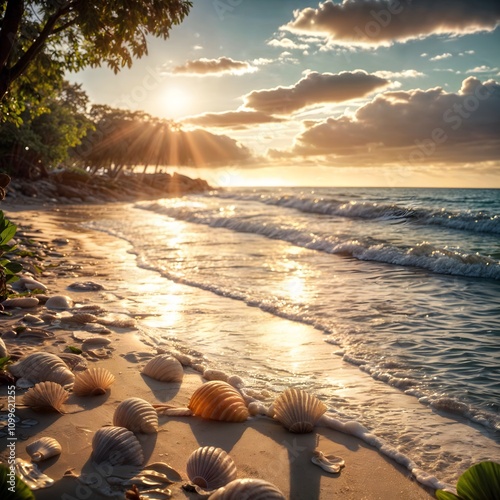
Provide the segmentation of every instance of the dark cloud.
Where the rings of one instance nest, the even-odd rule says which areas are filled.
[[[438,162],[472,162],[498,160],[500,153],[500,84],[491,80],[483,83],[473,76],[463,80],[461,89],[456,93],[449,93],[440,88],[418,90],[386,92],[379,95],[369,103],[359,108],[354,115],[344,115],[338,118],[330,118],[321,122],[310,122],[308,127],[296,139],[294,148],[287,152],[272,151],[272,155],[332,155],[340,161],[375,164],[382,162],[396,162],[404,160],[421,163]]]
[[[187,118],[182,121],[185,123],[210,127],[221,127],[244,128],[251,125],[282,122],[283,120],[279,118],[260,111],[227,111],[229,112],[211,113],[207,113]]]
[[[271,89],[253,91],[245,96],[245,106],[265,113],[290,114],[307,107],[320,104],[342,102],[366,96],[375,90],[390,84],[387,79],[358,70],[353,72],[342,72],[338,74],[311,72],[294,85],[289,87],[279,87]]]
[[[395,41],[403,42],[412,39],[421,38],[437,34],[459,35],[493,29],[500,23],[500,2],[496,0],[479,1],[461,0],[345,0],[341,3],[323,2],[316,8],[307,8],[295,11],[293,20],[280,29],[298,33],[313,33],[328,36],[332,43],[353,43],[373,45],[387,45]]]
[[[190,60],[180,66],[175,67],[171,72],[175,74],[183,74],[200,76],[207,75],[236,74],[241,74],[255,71],[255,67],[244,61],[236,61],[230,58],[225,57],[221,57],[217,59],[211,59],[203,58],[196,60]]]

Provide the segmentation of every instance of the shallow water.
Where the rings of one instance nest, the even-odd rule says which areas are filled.
[[[498,312],[500,271],[498,241],[500,204],[498,191],[486,190],[288,190],[280,192],[242,190],[142,203],[123,211],[98,211],[89,227],[108,232],[132,243],[140,265],[157,271],[155,317],[145,320],[144,327],[158,343],[167,339],[202,353],[213,366],[244,377],[247,385],[274,395],[289,386],[301,387],[321,397],[337,418],[357,421],[415,463],[413,468],[435,476],[438,480],[454,484],[459,474],[478,460],[500,460],[500,321]]]

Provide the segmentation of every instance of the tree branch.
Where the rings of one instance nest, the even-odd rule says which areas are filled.
[[[2,70],[6,65],[20,27],[24,9],[24,0],[9,0],[5,12],[1,25],[0,36],[0,70]]]

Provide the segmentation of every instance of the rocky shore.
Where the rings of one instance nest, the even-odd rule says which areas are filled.
[[[20,202],[72,204],[81,202],[90,203],[115,202],[130,202],[140,200],[180,196],[186,193],[201,192],[211,190],[211,186],[203,179],[194,179],[178,173],[155,173],[151,174],[133,173],[125,173],[116,178],[100,175],[92,176],[74,171],[65,170],[51,173],[47,176],[36,180],[12,179],[7,189],[6,201],[16,203]]]

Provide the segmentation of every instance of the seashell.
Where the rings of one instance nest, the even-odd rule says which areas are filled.
[[[83,372],[76,375],[73,387],[73,392],[79,396],[92,396],[105,394],[107,389],[111,386],[115,379],[114,375],[108,370],[102,367],[95,367],[87,369]]]
[[[104,286],[98,283],[92,281],[89,281],[85,282],[76,282],[69,285],[68,288],[79,291],[97,291],[104,290]]]
[[[56,439],[49,437],[43,437],[26,446],[26,451],[30,456],[33,462],[38,462],[58,455],[62,453],[62,448],[60,444]]]
[[[87,369],[87,360],[80,355],[74,353],[68,352],[63,352],[58,354],[58,355],[68,367],[72,372],[80,370],[81,371]]]
[[[28,291],[37,290],[46,291],[47,287],[42,283],[32,278],[22,277],[18,281],[14,283],[13,287],[17,290],[25,291],[28,290]]]
[[[301,433],[307,433],[312,431],[318,419],[327,411],[327,406],[314,396],[307,393],[299,389],[288,389],[278,397],[274,403],[274,417],[284,425],[290,432]]]
[[[37,410],[43,411],[44,410],[49,411],[54,410],[60,413],[63,405],[69,396],[68,392],[61,385],[51,381],[46,382],[40,382],[26,392],[23,397],[23,402],[25,405]]]
[[[237,477],[237,471],[233,460],[223,449],[212,446],[207,446],[196,449],[189,457],[186,466],[186,471],[189,478],[192,483],[208,490],[219,488],[229,483]]]
[[[70,323],[83,325],[84,324],[96,322],[98,318],[93,314],[86,312],[78,312],[70,316],[62,318],[61,321],[65,323]]]
[[[89,323],[84,326],[85,330],[92,333],[107,334],[111,334],[112,330],[102,325],[95,323]]]
[[[225,486],[219,489],[210,496],[210,500],[245,500],[249,499],[262,500],[286,500],[282,492],[273,484],[260,479],[248,478],[241,479],[236,479]]]
[[[141,466],[144,461],[143,451],[140,443],[132,431],[122,427],[110,426],[99,429],[95,434],[92,441],[92,460],[97,463],[107,462],[113,465],[120,465],[124,464]]]
[[[0,358],[2,358],[8,356],[8,351],[4,342],[2,338],[0,336]]]
[[[226,382],[220,381],[210,381],[199,387],[193,394],[187,407],[192,410],[194,414],[208,419],[232,422],[242,422],[248,419],[249,413],[244,401],[242,397],[238,391]]]
[[[315,450],[311,459],[312,463],[320,467],[327,472],[332,473],[336,473],[340,472],[341,468],[345,466],[345,461],[340,457],[330,454],[326,455],[322,452],[318,450]]]
[[[228,383],[234,387],[238,389],[242,388],[245,384],[243,379],[240,376],[236,375],[231,375],[227,380]]]
[[[137,432],[149,434],[157,432],[158,428],[158,414],[152,405],[143,399],[134,397],[123,400],[114,411],[113,422],[113,426],[125,427],[133,432]]]
[[[221,370],[210,369],[206,369],[203,373],[203,378],[204,378],[209,381],[214,380],[220,380],[226,382],[228,381],[228,375],[224,372]]]
[[[27,315],[26,313],[22,319],[23,322],[31,324],[42,324],[43,322],[43,320],[38,316],[33,315],[28,313]]]
[[[73,300],[69,296],[61,295],[52,296],[46,301],[45,306],[49,309],[63,310],[70,309],[74,304]]]
[[[193,412],[189,408],[185,407],[175,407],[170,405],[162,404],[156,404],[152,406],[154,407],[158,415],[174,417],[192,416]]]
[[[108,346],[111,344],[111,340],[108,338],[91,336],[83,340],[82,345],[82,350],[87,351],[89,350],[103,348]]]
[[[142,370],[142,373],[156,380],[164,382],[182,382],[184,374],[182,364],[175,358],[167,354],[160,354],[151,359]]]
[[[10,372],[16,377],[21,377],[29,380],[33,382],[50,381],[63,385],[74,383],[74,374],[70,371],[68,367],[61,358],[54,354],[46,352],[35,352],[23,358],[19,361],[9,366]]]
[[[42,473],[36,464],[28,462],[20,458],[15,458],[15,473],[31,490],[35,490],[49,487],[53,485],[55,480]],[[14,498],[17,496],[15,493]]]
[[[5,300],[1,303],[4,307],[13,308],[19,307],[20,308],[32,308],[38,306],[39,302],[38,298],[30,297],[20,297],[18,298],[14,298]]]

